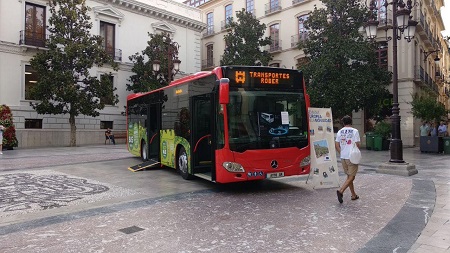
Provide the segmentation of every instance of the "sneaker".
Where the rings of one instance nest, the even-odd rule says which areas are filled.
[[[0,155],[2,155],[3,154],[0,150]]]

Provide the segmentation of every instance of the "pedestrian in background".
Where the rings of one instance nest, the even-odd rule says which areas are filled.
[[[115,142],[114,135],[111,130],[110,128],[107,128],[106,132],[105,130],[105,135],[106,139],[110,139],[115,146]]]
[[[430,136],[435,137],[437,136],[437,133],[436,124],[434,123],[431,124],[430,132]]]
[[[3,154],[2,151],[3,133],[4,129],[5,129],[3,125],[0,125],[0,155]]]
[[[429,130],[430,130],[427,122],[425,120],[422,125],[420,127],[420,136],[428,136],[429,134]]]
[[[336,136],[335,143],[336,150],[340,153],[340,156],[344,172],[347,176],[346,180],[342,186],[337,192],[338,201],[343,204],[343,194],[347,187],[350,188],[351,194],[351,200],[356,200],[360,197],[356,194],[353,183],[357,173],[358,169],[358,164],[351,163],[350,158],[350,152],[354,143],[355,143],[358,148],[360,148],[360,140],[359,131],[352,127],[352,119],[349,115],[342,117],[342,121],[344,126],[341,130],[339,130]]]
[[[440,126],[438,128],[438,136],[445,137],[443,136],[447,136],[447,126],[443,123],[445,122],[441,121]]]

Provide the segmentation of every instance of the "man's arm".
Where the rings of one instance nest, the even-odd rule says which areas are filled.
[[[335,142],[335,147],[337,152],[338,150],[339,154],[341,152],[340,143],[339,142]]]

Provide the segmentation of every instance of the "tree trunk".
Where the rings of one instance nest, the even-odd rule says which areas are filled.
[[[76,145],[76,133],[75,116],[71,114],[70,115],[69,119],[70,127],[70,145],[71,147],[75,147]]]

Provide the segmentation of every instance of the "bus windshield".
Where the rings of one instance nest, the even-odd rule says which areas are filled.
[[[306,105],[303,93],[267,91],[251,91],[240,89],[237,91],[230,91],[230,102],[227,106],[228,115],[229,139],[229,146],[232,151],[243,152],[247,150],[263,149],[284,148],[292,147],[303,148],[308,145],[307,133],[308,133],[306,110]]]

